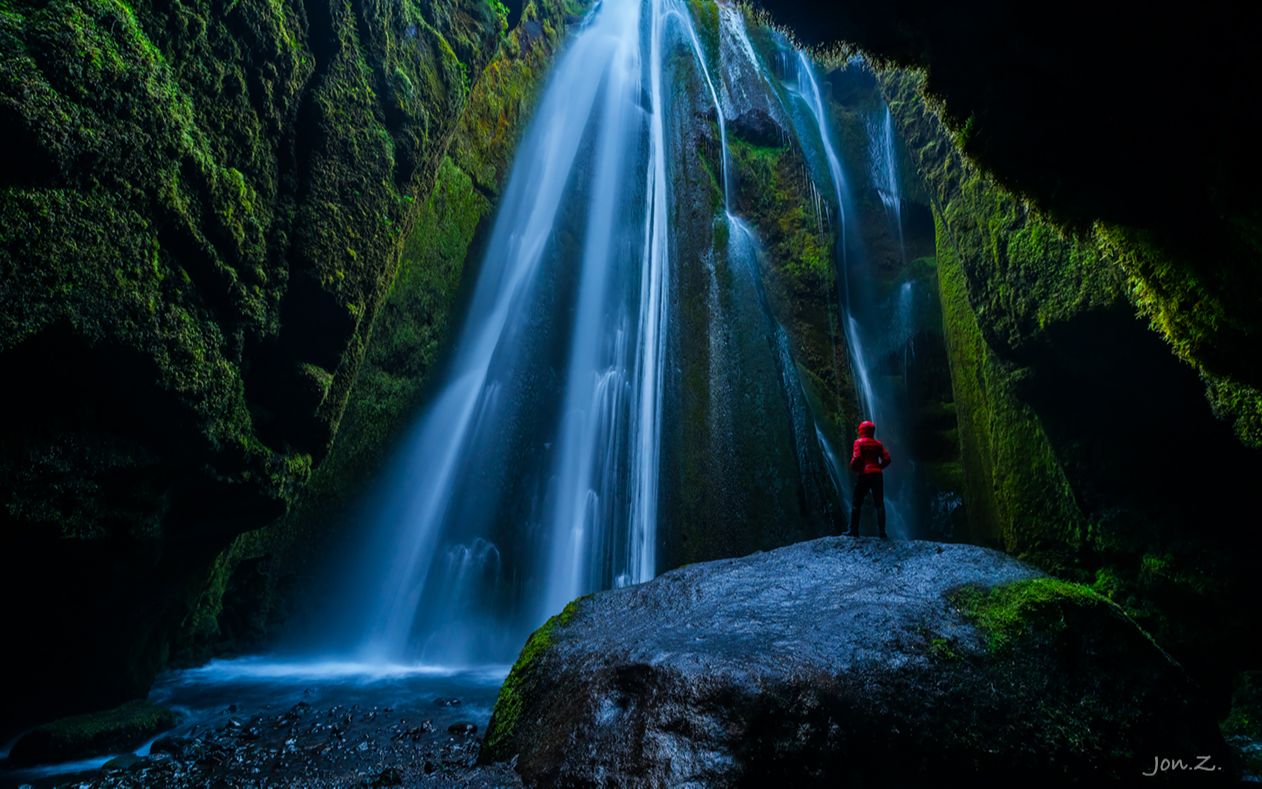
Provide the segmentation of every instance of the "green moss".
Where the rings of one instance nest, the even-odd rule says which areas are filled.
[[[716,72],[717,66],[720,62],[720,21],[718,4],[709,0],[688,0],[688,5],[707,64],[708,68],[712,74]]]
[[[938,219],[938,277],[964,469],[964,483],[972,540],[984,543],[998,543],[1011,552],[1034,559],[1053,570],[1061,561],[1058,556],[1079,543],[1083,520],[1069,484],[1037,416],[1014,392],[1018,371],[1002,362],[985,341],[969,298],[963,268],[945,224]]]
[[[138,746],[151,737],[176,725],[180,716],[166,708],[148,701],[133,701],[111,710],[63,718],[40,726],[23,735],[13,747],[10,758],[16,764],[49,763],[128,750]]]
[[[763,147],[734,138],[729,141],[729,150],[741,180],[740,207],[764,233],[771,256],[788,276],[814,285],[831,281],[832,267],[832,241],[830,235],[810,212],[809,186],[800,157],[795,150],[785,147]]]
[[[568,604],[561,613],[552,617],[530,636],[499,692],[487,734],[482,746],[483,758],[502,759],[512,756],[507,751],[511,744],[522,715],[526,687],[538,680],[534,675],[538,659],[552,647],[557,628],[564,627],[575,616],[586,597],[581,597]]]
[[[1175,257],[1148,232],[1099,223],[1095,227],[1095,238],[1100,249],[1118,264],[1126,274],[1130,297],[1153,328],[1169,342],[1176,355],[1197,370],[1206,382],[1207,396],[1216,415],[1233,423],[1238,438],[1247,446],[1262,447],[1262,391],[1221,373],[1236,359],[1253,357],[1256,343],[1248,326],[1242,322],[1249,316],[1242,315],[1185,261]]]
[[[1063,608],[1069,606],[1112,605],[1088,586],[1042,577],[1000,585],[987,589],[975,586],[964,586],[950,595],[951,602],[984,633],[988,649],[995,651],[1007,650],[1020,642],[1029,629],[1036,629],[1042,634],[1052,634],[1065,627]]]
[[[961,660],[963,656],[954,640],[942,637],[932,637],[929,643],[929,651],[931,656],[940,661],[954,661]]]

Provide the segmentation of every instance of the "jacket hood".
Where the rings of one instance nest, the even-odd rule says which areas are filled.
[[[873,437],[875,432],[876,426],[872,421],[864,421],[859,425],[858,430],[859,436],[869,438]]]

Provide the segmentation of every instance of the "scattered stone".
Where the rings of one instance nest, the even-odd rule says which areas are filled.
[[[434,732],[435,728],[431,721],[426,720],[421,725],[403,730],[395,735],[394,739],[408,739],[414,742],[420,741],[423,737]]]
[[[476,724],[469,722],[459,722],[448,726],[448,732],[454,734],[461,736],[467,736],[475,734],[478,729]]]
[[[459,706],[462,701],[458,698],[438,698],[435,702],[436,706],[445,707],[450,707]]]
[[[306,715],[310,708],[310,704],[304,701],[300,701],[289,709],[282,717],[282,721],[295,721]]]

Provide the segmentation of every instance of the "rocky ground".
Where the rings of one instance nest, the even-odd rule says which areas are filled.
[[[14,775],[0,785],[115,787],[488,787],[521,786],[520,780],[509,765],[476,766],[483,728],[461,714],[461,700],[450,698],[433,701],[432,715],[413,708],[403,713],[388,706],[330,705],[306,700],[250,715],[241,714],[233,705],[227,706],[215,719],[153,742],[148,756],[125,755],[111,760],[100,770],[42,777]]]

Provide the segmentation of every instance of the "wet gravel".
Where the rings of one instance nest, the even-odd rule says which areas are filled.
[[[51,785],[97,787],[319,787],[457,786],[462,787],[520,787],[520,781],[509,765],[475,767],[481,741],[479,725],[469,720],[441,726],[414,713],[403,715],[388,706],[319,706],[303,700],[276,714],[234,715],[229,707],[226,720],[217,725],[195,726],[183,734],[157,739],[147,757],[123,756],[109,762],[97,776],[86,779],[65,775]],[[458,705],[446,698],[436,711]]]

